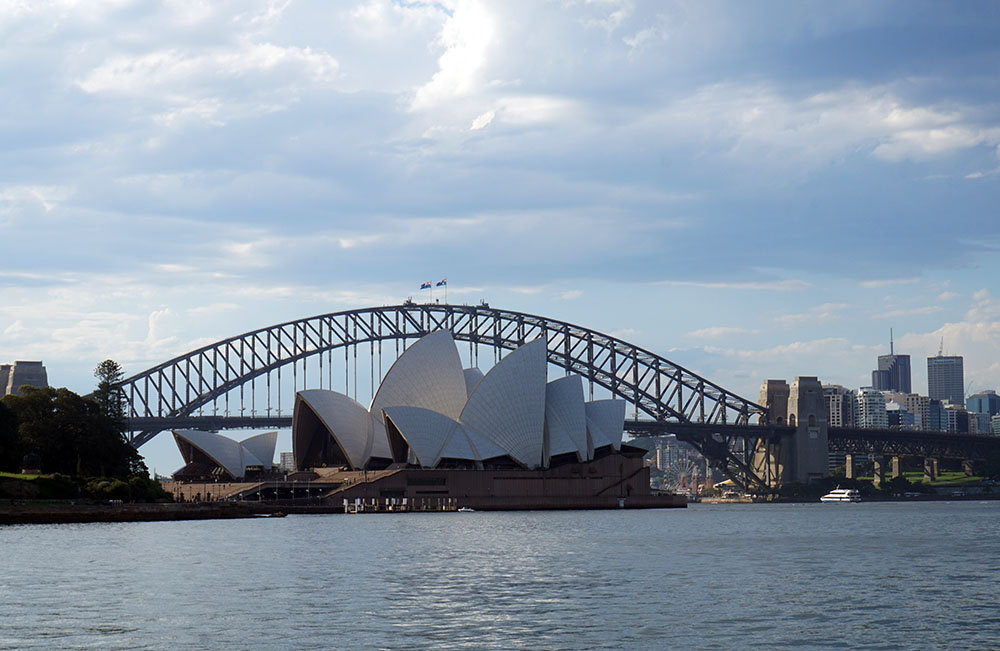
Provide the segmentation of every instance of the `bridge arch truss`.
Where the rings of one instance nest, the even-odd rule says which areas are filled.
[[[410,301],[402,305],[365,308],[319,315],[251,331],[191,351],[124,380],[120,386],[128,405],[134,445],[141,446],[162,430],[154,424],[194,415],[208,406],[216,413],[221,399],[225,415],[251,413],[243,422],[266,422],[281,413],[281,372],[292,370],[292,385],[298,390],[308,375],[307,366],[311,360],[321,385],[334,386],[334,351],[338,351],[337,374],[349,388],[353,361],[355,394],[358,386],[358,346],[371,345],[370,369],[374,385],[376,356],[381,381],[383,345],[392,341],[397,357],[409,342],[437,329],[449,330],[458,342],[468,343],[470,360],[478,364],[481,346],[492,348],[495,362],[507,351],[542,336],[547,342],[548,363],[581,376],[589,382],[592,398],[595,384],[632,405],[633,413],[657,421],[714,425],[748,425],[752,417],[765,413],[763,408],[656,354],[615,337],[562,321],[480,305],[417,304]]]

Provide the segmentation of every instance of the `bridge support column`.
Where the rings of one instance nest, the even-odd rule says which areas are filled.
[[[936,481],[938,477],[938,460],[935,458],[924,458],[924,482]]]
[[[897,456],[892,456],[890,462],[890,473],[891,479],[895,479],[901,476],[902,472],[902,462],[901,457]]]
[[[964,472],[966,476],[972,476],[975,474],[973,460],[967,459],[962,461],[962,467]]]
[[[849,453],[845,455],[845,479],[854,479],[856,475],[854,455]]]
[[[887,465],[888,457],[879,455],[873,457],[873,484],[878,487],[884,484],[886,480],[885,473]]]

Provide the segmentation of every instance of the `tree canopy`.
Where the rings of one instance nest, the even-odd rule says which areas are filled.
[[[93,399],[100,407],[103,414],[119,424],[119,430],[124,432],[126,415],[126,403],[125,398],[119,386],[125,375],[123,368],[116,361],[109,359],[100,363],[94,370],[94,375],[98,380],[98,385],[93,394]]]
[[[96,401],[84,398],[67,389],[25,387],[22,395],[9,395],[2,398],[3,409],[16,419],[16,435],[13,442],[17,447],[17,453],[6,452],[7,440],[4,436],[4,411],[0,411],[0,445],[4,445],[4,451],[0,453],[0,461],[8,470],[16,470],[20,463],[19,453],[35,452],[41,456],[43,471],[82,476],[128,477],[133,474],[147,472],[141,457],[123,436],[123,421],[116,418]]]

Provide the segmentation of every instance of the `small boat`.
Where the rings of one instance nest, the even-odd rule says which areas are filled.
[[[820,502],[861,502],[861,497],[859,491],[856,489],[841,489],[838,485],[838,487],[820,498]]]
[[[286,517],[286,513],[280,511],[276,511],[269,514],[267,517],[276,518],[281,518]]]
[[[475,512],[475,509],[468,507],[462,507],[457,509],[457,512]]]

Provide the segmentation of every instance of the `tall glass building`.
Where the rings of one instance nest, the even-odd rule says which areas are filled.
[[[992,416],[1000,414],[1000,398],[994,390],[988,390],[973,395],[968,398],[966,402],[967,411],[974,413],[984,413]]]
[[[910,355],[904,355],[890,354],[878,356],[878,368],[872,372],[872,387],[880,391],[890,391],[902,393],[911,393],[911,376]]]
[[[928,394],[930,398],[950,402],[957,405],[964,405],[964,379],[963,356],[947,356],[939,355],[927,358]]]

